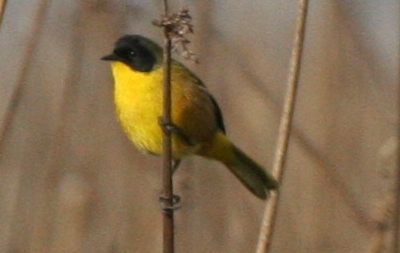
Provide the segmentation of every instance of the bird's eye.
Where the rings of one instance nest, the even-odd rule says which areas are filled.
[[[136,53],[134,50],[130,50],[129,52],[129,56],[132,57],[133,57],[137,54]]]

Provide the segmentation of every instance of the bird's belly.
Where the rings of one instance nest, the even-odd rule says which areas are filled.
[[[160,114],[154,113],[154,111],[148,110],[142,110],[139,108],[135,108],[138,110],[129,110],[127,111],[121,110],[120,119],[122,125],[130,140],[140,149],[151,153],[158,154],[162,154],[162,132],[160,127],[158,123],[158,118]]]
[[[153,98],[143,99],[142,97],[134,101],[130,101],[129,105],[116,104],[117,110],[121,124],[128,137],[135,145],[139,149],[154,154],[161,155],[163,152],[163,132],[159,123],[162,112],[162,107],[161,102],[154,102],[157,101],[161,101],[161,97],[157,99]],[[172,134],[173,155],[174,159],[180,159],[195,152],[200,148],[199,144],[195,145],[191,145],[185,141],[176,134]]]

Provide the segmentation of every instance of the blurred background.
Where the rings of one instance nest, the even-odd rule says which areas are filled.
[[[0,33],[0,207],[0,252],[26,253],[63,252],[107,253],[124,252],[161,252],[161,219],[158,197],[161,190],[161,159],[138,152],[126,138],[115,117],[112,98],[113,86],[109,63],[99,59],[111,51],[115,40],[124,34],[138,33],[162,43],[162,31],[150,23],[162,13],[162,1],[128,0],[13,1],[8,0]],[[399,25],[400,3],[396,0],[345,0],[335,1],[322,0],[310,2],[299,89],[285,175],[281,187],[281,196],[272,248],[272,252],[325,252],[330,253],[371,252],[389,252],[393,239],[393,207],[397,204],[395,186],[398,163],[399,101]],[[285,89],[297,11],[297,1],[229,0],[210,1],[170,0],[172,11],[188,5],[194,19],[195,33],[191,38],[191,48],[199,58],[199,64],[184,62],[202,79],[219,103],[223,112],[228,135],[240,147],[267,168],[271,168]],[[176,213],[176,252],[255,252],[264,203],[251,195],[223,166],[215,162],[194,157],[185,160],[174,177],[176,193],[182,197],[181,208]]]

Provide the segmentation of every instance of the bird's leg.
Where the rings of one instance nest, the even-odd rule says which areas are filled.
[[[180,196],[176,195],[174,195],[173,194],[172,199],[170,199],[162,195],[159,198],[160,205],[161,209],[165,212],[169,212],[170,213],[180,208],[181,199]],[[172,201],[172,206],[171,204]]]
[[[160,117],[159,119],[159,123],[162,127],[163,129],[171,132],[172,133],[176,134],[185,142],[190,146],[194,146],[196,144],[194,140],[189,137],[184,133],[183,133],[182,129],[178,127],[178,126],[171,122],[172,123],[166,123],[163,117]]]
[[[172,174],[176,173],[175,172],[178,168],[181,162],[181,160],[179,159],[174,159],[172,165]]]
[[[176,195],[173,195],[171,200],[163,195],[162,194],[159,198],[160,204],[161,209],[165,212],[172,212],[176,210],[180,207],[180,200],[181,200],[180,196]],[[179,166],[181,162],[181,160],[179,159],[174,159],[172,165],[172,175],[176,171]],[[172,202],[172,206],[171,204]]]

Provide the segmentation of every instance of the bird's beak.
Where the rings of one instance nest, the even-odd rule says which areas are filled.
[[[101,60],[110,61],[117,61],[119,59],[118,56],[113,53],[109,55],[107,55],[101,58]]]

